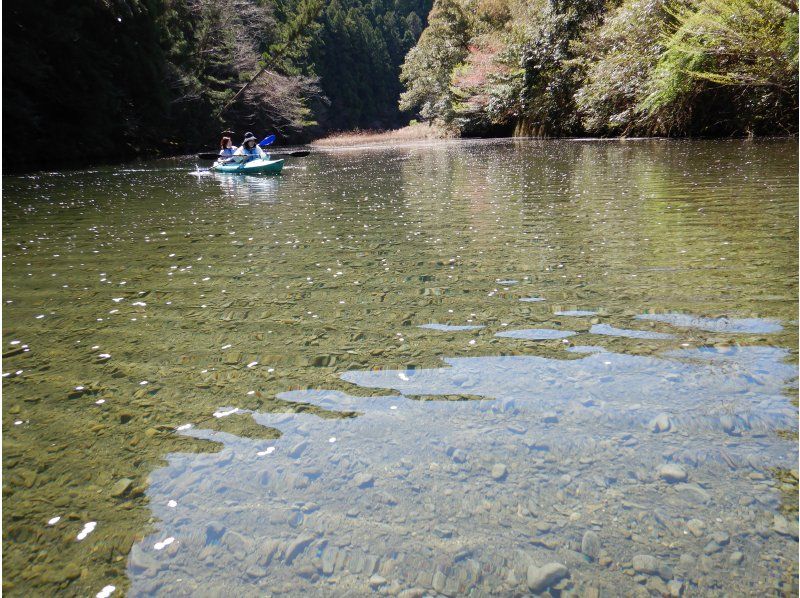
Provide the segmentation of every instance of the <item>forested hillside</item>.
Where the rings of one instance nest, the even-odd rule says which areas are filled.
[[[285,140],[299,141],[334,130],[398,127],[417,116],[462,135],[752,135],[797,133],[798,17],[796,0],[364,0],[77,0],[73,2],[7,0],[3,5],[4,35],[3,159],[7,169],[121,158],[144,153],[176,153],[214,144],[221,129],[275,131]]]
[[[354,128],[390,128],[407,123],[407,116],[402,115],[398,107],[398,100],[402,87],[399,79],[400,67],[407,53],[415,44],[424,27],[433,0],[334,0],[327,2],[321,20],[321,30],[312,43],[309,53],[309,61],[320,78],[320,85],[330,103],[325,111],[317,111],[320,124],[327,130],[346,130]]]
[[[582,135],[752,135],[797,133],[798,117],[798,12],[796,0],[436,0],[425,31],[404,62],[401,75],[405,88],[400,105],[463,135],[508,134],[547,136]]]
[[[431,0],[147,0],[77,0],[73,2],[9,0],[3,3],[4,31],[3,160],[7,169],[58,163],[117,159],[148,152],[176,153],[215,143],[222,128],[231,127],[238,133],[276,131],[284,138],[297,140],[332,129],[399,126],[408,120],[398,110],[399,66],[425,26]],[[236,92],[265,66],[266,71],[231,104]]]

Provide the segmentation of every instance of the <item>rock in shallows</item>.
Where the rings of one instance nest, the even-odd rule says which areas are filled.
[[[635,571],[638,572],[648,574],[657,574],[660,567],[660,562],[657,558],[650,555],[635,555],[632,560],[632,564]]]
[[[387,583],[386,579],[376,574],[371,576],[369,580],[369,584],[372,588],[376,588],[381,586]]]
[[[729,562],[734,565],[738,565],[742,563],[744,559],[743,552],[735,551],[730,554]]]
[[[660,477],[669,483],[684,482],[688,479],[688,473],[681,467],[674,464],[665,464],[660,467],[658,471],[659,477]]]
[[[591,530],[584,533],[581,544],[581,552],[592,560],[596,560],[599,556],[600,550],[600,543],[598,535]]]
[[[292,542],[291,543],[286,550],[285,559],[286,564],[291,564],[295,557],[302,553],[309,544],[314,540],[314,536],[308,535],[301,535]]]
[[[671,580],[667,585],[668,590],[671,598],[680,598],[683,592],[683,583],[675,580]]]
[[[672,425],[669,415],[665,413],[661,413],[649,422],[649,427],[652,432],[657,433],[667,432],[671,429]]]
[[[434,590],[441,592],[444,588],[446,584],[447,579],[445,574],[438,570],[434,573],[431,584]]]
[[[632,560],[632,566],[636,572],[652,575],[658,575],[666,580],[672,579],[673,575],[671,569],[659,559],[651,555],[635,555]]]
[[[726,546],[730,541],[730,535],[725,532],[716,532],[711,535],[711,540],[721,546]]]
[[[124,495],[130,489],[133,484],[133,480],[126,478],[121,478],[112,488],[110,494],[113,497],[120,497]]]
[[[699,537],[703,535],[705,530],[705,523],[699,519],[693,518],[687,522],[686,526],[689,532],[696,537]]]
[[[675,490],[683,494],[684,498],[698,502],[706,503],[712,499],[709,493],[696,484],[692,483],[677,483],[675,486]]]
[[[493,466],[491,471],[491,475],[493,479],[497,480],[501,480],[506,476],[507,470],[506,465],[498,463]]]
[[[555,584],[564,578],[569,576],[569,571],[567,567],[560,563],[552,562],[539,567],[532,565],[528,566],[527,577],[527,581],[529,589],[535,592],[542,592],[547,588]]]
[[[720,417],[720,424],[723,430],[728,434],[733,435],[735,431],[735,421],[733,417],[729,415],[724,415]]]
[[[798,525],[797,521],[789,522],[783,515],[775,514],[773,521],[773,530],[779,534],[792,537],[798,540]]]
[[[356,475],[354,479],[356,486],[363,489],[373,486],[374,482],[374,477],[367,473],[362,472]]]

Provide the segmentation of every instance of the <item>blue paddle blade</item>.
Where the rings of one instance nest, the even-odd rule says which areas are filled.
[[[258,145],[262,147],[263,147],[267,146],[271,144],[275,141],[276,137],[273,133],[263,139]]]

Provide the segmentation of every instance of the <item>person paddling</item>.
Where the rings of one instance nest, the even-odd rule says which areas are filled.
[[[236,148],[233,146],[231,138],[227,136],[223,136],[221,140],[220,145],[220,149],[219,156],[223,158],[227,158],[234,155]]]
[[[267,159],[267,155],[257,144],[257,139],[251,132],[247,132],[241,146],[233,154],[239,163],[245,163],[255,159]]]

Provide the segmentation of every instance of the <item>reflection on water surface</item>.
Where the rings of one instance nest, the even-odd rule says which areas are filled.
[[[789,471],[795,464],[796,406],[797,287],[796,152],[795,142],[555,142],[505,141],[320,154],[290,163],[280,178],[197,176],[193,161],[3,178],[3,354],[4,592],[9,595],[94,594],[113,585],[120,594],[284,595],[363,595],[374,590],[405,595],[512,594],[546,586],[569,592],[737,594],[792,593],[797,545],[792,513],[780,514],[794,491]]]

